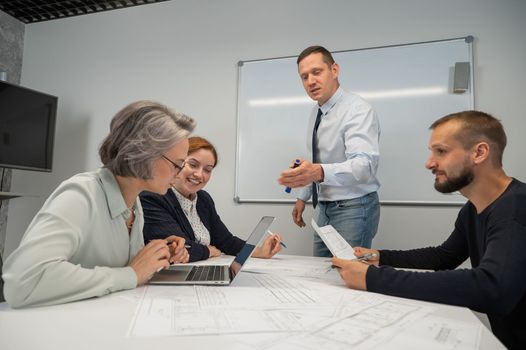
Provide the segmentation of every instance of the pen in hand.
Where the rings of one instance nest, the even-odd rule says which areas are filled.
[[[364,256],[357,257],[353,259],[350,260],[352,261],[358,261],[365,262],[373,259],[377,257],[378,255],[375,253],[369,253],[367,254],[362,255]],[[331,265],[331,268],[339,268],[339,266],[333,265]]]
[[[274,236],[276,236],[276,234],[270,231],[267,231],[269,235]],[[287,246],[282,242],[284,241],[280,241],[280,245],[285,248],[287,248]]]
[[[191,249],[191,245],[187,244],[184,245],[184,246],[187,250],[190,249]],[[167,245],[170,245],[175,242],[169,241],[166,242]]]
[[[377,257],[377,254],[375,253],[368,253],[354,259],[351,260],[364,261],[366,261],[371,260]]]
[[[184,245],[185,249],[190,250],[192,246],[188,244],[186,244]],[[175,242],[172,241],[167,241],[166,243],[168,246],[172,244],[173,243]],[[156,271],[159,272],[165,268],[163,267],[161,267]],[[171,262],[170,265],[172,265],[175,263]]]

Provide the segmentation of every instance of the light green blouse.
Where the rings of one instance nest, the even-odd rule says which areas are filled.
[[[53,192],[33,219],[23,237],[19,247],[7,258],[3,267],[4,291],[6,300],[11,307],[58,304],[107,294],[119,290],[135,288],[137,284],[136,273],[127,264],[144,245],[142,232],[144,221],[140,200],[136,200],[135,220],[130,235],[124,219],[131,214],[127,208],[114,175],[107,168],[101,168],[97,171],[79,174],[65,181]]]

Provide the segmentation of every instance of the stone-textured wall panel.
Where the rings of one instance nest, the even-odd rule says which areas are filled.
[[[20,21],[1,11],[0,12],[0,72],[7,72],[7,81],[18,84],[20,81],[23,58],[23,50],[25,25]],[[5,200],[0,202],[0,272],[2,268],[3,255],[6,232],[8,213],[8,208],[9,200]],[[0,188],[2,192],[9,192],[11,181],[11,169],[0,168],[1,184]],[[0,302],[4,300],[3,295],[3,282],[0,276]]]

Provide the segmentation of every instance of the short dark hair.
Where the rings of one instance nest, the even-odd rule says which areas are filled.
[[[460,124],[460,128],[455,136],[463,145],[466,150],[479,142],[484,141],[489,143],[497,165],[502,166],[502,161],[503,153],[507,143],[507,138],[501,122],[490,114],[479,111],[469,110],[447,115],[435,121],[430,127],[431,130],[450,121],[455,121]]]
[[[312,54],[317,53],[321,53],[323,57],[323,61],[330,67],[335,63],[335,61],[331,53],[325,48],[321,46],[315,45],[317,46],[311,46],[303,50],[300,54],[297,59],[297,63],[299,66],[299,64],[303,59]]]

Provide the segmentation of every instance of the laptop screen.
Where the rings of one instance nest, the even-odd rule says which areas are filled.
[[[232,279],[238,274],[242,267],[250,256],[255,248],[267,232],[268,229],[274,220],[276,218],[268,216],[264,216],[260,221],[251,234],[243,247],[240,251],[236,256],[234,260],[230,266],[230,275]]]

